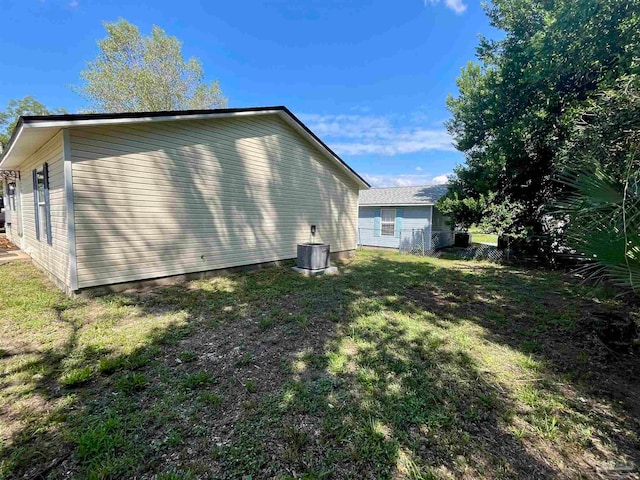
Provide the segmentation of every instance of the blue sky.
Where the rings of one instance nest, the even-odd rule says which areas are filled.
[[[96,40],[106,36],[101,22],[123,18],[139,26],[146,35],[154,23],[183,41],[183,54],[201,58],[208,80],[218,79],[231,107],[285,104],[341,156],[375,186],[416,185],[441,181],[464,158],[453,147],[442,123],[449,115],[444,102],[448,94],[456,92],[455,80],[463,66],[474,57],[479,35],[495,36],[477,0],[387,0],[383,1],[333,0],[194,1],[36,0],[0,0],[3,22],[0,37],[1,52],[0,106],[15,98],[32,95],[50,107],[62,107],[73,113],[84,108],[84,102],[69,86],[79,83],[79,73],[97,53]]]

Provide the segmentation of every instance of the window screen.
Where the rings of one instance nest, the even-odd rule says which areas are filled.
[[[381,209],[381,235],[386,236],[394,236],[395,232],[395,221],[396,213],[395,209]]]

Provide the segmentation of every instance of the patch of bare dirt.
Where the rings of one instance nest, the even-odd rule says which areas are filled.
[[[263,317],[265,313],[262,309],[251,308],[240,317],[223,323],[213,330],[205,321],[200,325],[195,324],[191,334],[177,345],[165,347],[162,361],[177,375],[186,375],[204,371],[212,373],[215,380],[210,390],[220,394],[221,402],[213,408],[200,410],[198,423],[207,426],[211,433],[206,442],[189,440],[181,452],[180,456],[163,458],[165,465],[175,464],[176,468],[187,460],[197,463],[199,459],[211,457],[211,449],[227,447],[242,434],[235,429],[241,419],[254,413],[260,402],[279,391],[292,376],[289,366],[304,352],[309,355],[323,355],[328,340],[336,334],[336,323],[321,316],[311,317],[305,328],[286,320],[298,314],[299,310],[294,301],[286,298],[278,302],[280,320],[265,328]],[[283,455],[296,456],[289,445],[277,442],[276,437],[265,448],[274,460]],[[317,436],[318,419],[310,419],[307,426],[298,419],[291,419],[292,428],[310,430],[304,435]],[[299,378],[315,377],[324,373],[310,366],[298,373]],[[186,362],[180,360],[180,354],[185,351],[192,352],[195,356],[194,360]],[[216,472],[216,462],[208,459],[206,469],[210,472]],[[185,419],[185,430],[193,427],[191,419]]]

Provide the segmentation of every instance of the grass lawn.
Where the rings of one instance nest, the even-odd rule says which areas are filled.
[[[498,241],[498,237],[496,234],[476,233],[472,233],[472,242],[484,244],[489,245],[497,246]]]
[[[590,326],[595,317],[631,309],[609,291],[579,285],[566,274],[474,262],[413,257],[377,251],[364,251],[336,277],[306,278],[280,268],[86,300],[67,300],[28,262],[0,266],[0,478],[282,478],[568,478],[605,476],[615,468],[633,478],[640,462],[640,363],[636,357],[611,353],[594,335]]]
[[[472,227],[469,231],[472,235],[472,242],[481,244],[497,246],[498,242],[498,235],[495,234],[483,233],[480,229]]]

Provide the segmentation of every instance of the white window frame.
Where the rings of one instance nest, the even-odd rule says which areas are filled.
[[[395,236],[396,228],[396,208],[382,208],[380,211],[380,228],[381,236]],[[385,221],[385,212],[392,212],[392,221]],[[389,226],[393,227],[390,234],[388,228]],[[385,233],[385,225],[387,229]]]

